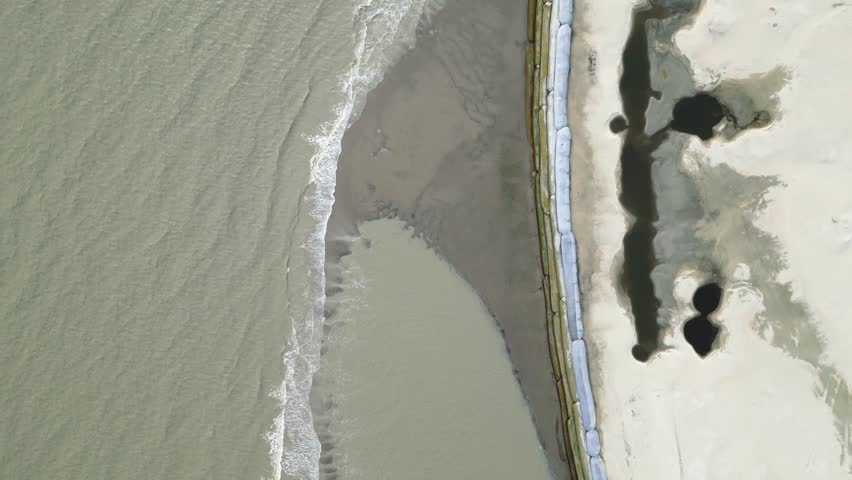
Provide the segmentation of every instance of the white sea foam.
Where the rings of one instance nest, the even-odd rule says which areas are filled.
[[[423,13],[425,0],[363,0],[355,9],[355,24],[357,31],[352,68],[343,76],[340,86],[343,99],[335,108],[335,118],[323,125],[318,134],[308,137],[316,152],[310,161],[310,184],[304,200],[314,226],[303,247],[309,258],[309,281],[304,294],[310,304],[303,318],[291,318],[292,330],[283,358],[284,376],[282,383],[271,395],[280,402],[280,411],[267,435],[269,454],[273,480],[285,479],[316,480],[319,476],[319,461],[321,446],[314,428],[309,402],[309,395],[314,374],[319,366],[325,296],[325,281],[324,268],[326,228],[334,200],[336,170],[343,135],[350,122],[360,109],[367,92],[378,84],[385,69],[403,49],[391,50],[406,39],[411,39],[419,17]]]

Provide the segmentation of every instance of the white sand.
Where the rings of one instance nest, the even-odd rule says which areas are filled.
[[[848,383],[852,378],[852,323],[844,300],[852,267],[852,193],[852,138],[846,116],[852,107],[847,71],[852,65],[852,49],[845,45],[852,36],[852,6],[832,7],[832,2],[714,0],[707,3],[692,28],[677,35],[676,44],[691,61],[699,82],[711,87],[717,79],[745,78],[784,65],[792,75],[778,97],[783,116],[766,129],[748,131],[731,141],[691,142],[688,161],[713,166],[723,162],[743,175],[773,175],[787,185],[771,189],[757,226],[778,239],[788,267],[777,281],[792,282],[795,297],[811,310],[811,323],[825,343],[816,365],[795,358],[812,352],[786,351],[775,344],[789,330],[758,332],[759,317],[765,308],[763,294],[752,283],[748,265],[743,264],[726,284],[726,296],[717,315],[724,328],[721,349],[700,360],[679,332],[692,312],[686,307],[664,341],[672,348],[645,365],[635,361],[629,353],[636,336],[624,302],[617,295],[614,276],[620,268],[621,241],[627,225],[617,198],[620,139],[607,130],[607,121],[622,109],[617,91],[621,53],[630,25],[631,0],[597,0],[576,3],[574,70],[581,66],[587,79],[579,83],[589,101],[570,117],[576,140],[582,135],[588,147],[574,150],[572,182],[592,183],[575,198],[574,211],[589,204],[590,211],[577,221],[581,250],[586,336],[590,351],[603,452],[611,478],[623,479],[839,479],[852,478],[849,450],[849,417],[840,416],[849,397]],[[675,285],[677,304],[687,305],[700,278],[685,270]],[[730,264],[737,264],[737,245],[720,245],[720,255]],[[597,65],[593,83],[584,62],[590,47],[595,51]],[[835,375],[847,391],[824,390],[824,375]]]
[[[695,141],[694,150],[705,155],[707,163],[725,162],[746,175],[777,175],[787,186],[772,190],[768,198],[771,202],[759,222],[759,227],[777,237],[783,244],[789,268],[784,277],[793,283],[795,292],[812,310],[819,329],[826,338],[825,361],[833,363],[848,381],[852,380],[852,357],[849,346],[852,341],[852,319],[848,302],[852,269],[852,141],[849,115],[852,110],[849,71],[852,66],[852,6],[832,7],[837,1],[781,2],[767,0],[744,2],[717,0],[709,3],[692,29],[677,36],[677,44],[697,67],[697,81],[709,84],[717,76],[742,78],[766,72],[779,65],[786,66],[793,76],[778,96],[784,114],[783,119],[766,129],[751,132],[730,143],[713,143],[706,147]]]

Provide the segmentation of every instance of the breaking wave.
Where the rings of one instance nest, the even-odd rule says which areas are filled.
[[[271,394],[280,403],[280,411],[266,436],[269,446],[269,457],[273,480],[285,479],[318,480],[319,473],[320,442],[314,429],[309,397],[314,374],[319,366],[325,296],[325,237],[327,224],[333,205],[337,164],[344,132],[362,107],[367,93],[380,82],[384,71],[411,43],[416,25],[424,10],[425,0],[363,0],[354,8],[354,24],[356,32],[353,64],[339,84],[343,99],[334,109],[334,118],[322,126],[317,134],[309,136],[308,140],[316,149],[310,161],[310,182],[303,199],[314,226],[303,245],[308,257],[308,281],[303,294],[309,304],[305,314],[291,320],[292,328],[283,357],[284,377],[282,383]]]

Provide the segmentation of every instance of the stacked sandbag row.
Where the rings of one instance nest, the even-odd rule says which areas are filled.
[[[529,0],[534,19],[530,19],[532,49],[528,50],[527,73],[530,105],[528,123],[533,145],[533,164],[546,304],[551,315],[548,327],[552,363],[559,387],[560,401],[563,405],[563,429],[574,474],[579,479],[603,480],[607,478],[601,454],[600,439],[596,426],[595,404],[591,389],[580,301],[575,238],[571,229],[570,196],[570,154],[571,132],[568,126],[567,105],[571,39],[572,0]]]
[[[570,59],[572,10],[573,0],[553,0],[552,11],[558,13],[551,18],[550,27],[551,42],[554,48],[550,48],[550,67],[548,73],[548,98],[554,103],[547,105],[552,113],[552,122],[548,122],[548,135],[555,138],[554,148],[551,152],[551,175],[554,179],[554,200],[551,205],[554,227],[555,243],[560,250],[558,269],[563,286],[564,320],[571,339],[570,350],[571,369],[574,377],[574,401],[580,415],[581,437],[584,444],[588,471],[592,480],[605,480],[606,474],[601,454],[599,433],[596,428],[595,403],[591,388],[580,301],[576,245],[571,226],[570,203],[570,154],[571,132],[568,126],[567,106]]]

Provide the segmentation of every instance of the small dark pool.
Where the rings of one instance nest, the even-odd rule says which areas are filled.
[[[721,287],[715,283],[709,283],[704,285],[703,285],[696,290],[693,297],[693,304],[697,311],[704,315],[708,315],[717,309],[720,303],[722,292]]]
[[[619,115],[610,121],[609,127],[611,132],[616,134],[625,131],[628,127],[627,120],[623,116]]]
[[[699,356],[704,357],[710,353],[718,335],[720,328],[710,320],[709,315],[717,309],[720,303],[722,295],[722,288],[717,283],[708,283],[698,288],[694,294],[692,302],[695,308],[699,311],[699,315],[687,321],[684,327],[684,334],[685,338]]]
[[[681,99],[674,105],[671,129],[684,133],[695,135],[703,140],[707,140],[713,137],[713,128],[721,121],[724,116],[723,108],[716,98],[706,93],[700,93],[694,96]]]

